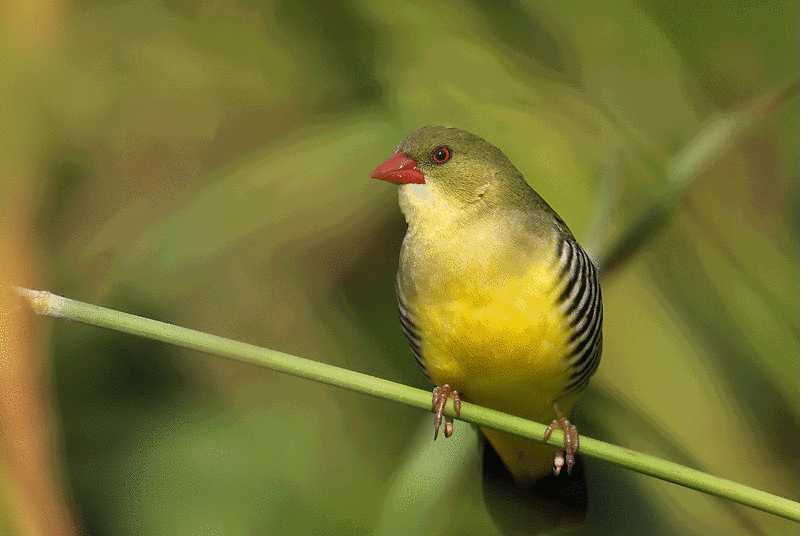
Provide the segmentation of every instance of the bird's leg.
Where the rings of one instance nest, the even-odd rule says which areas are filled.
[[[458,418],[460,411],[461,401],[457,390],[452,390],[447,383],[441,387],[434,387],[432,394],[432,410],[435,414],[435,430],[434,439],[436,440],[443,418],[445,423],[444,432],[445,437],[450,437],[453,432],[453,419],[443,415],[444,408],[449,398],[453,400],[453,406]]]
[[[552,421],[546,429],[543,440],[547,441],[554,429],[558,428],[562,430],[564,435],[564,451],[557,451],[554,458],[554,473],[558,476],[565,463],[567,466],[567,472],[569,475],[574,464],[574,456],[579,447],[579,436],[576,428],[565,416],[557,402],[553,403],[557,418]]]

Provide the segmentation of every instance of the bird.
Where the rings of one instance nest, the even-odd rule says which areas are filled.
[[[564,431],[564,448],[554,452],[552,447],[484,427],[480,429],[520,487],[529,486],[546,475],[572,469],[579,444],[579,433],[567,417],[600,364],[603,308],[598,270],[562,219],[530,185],[500,149],[474,134],[454,127],[425,126],[404,137],[390,158],[369,176],[398,185],[399,206],[408,226],[400,250],[396,284],[397,307],[403,332],[419,364],[436,387],[432,390],[432,410],[435,414],[435,440],[444,419],[444,436],[453,434],[453,421],[442,413],[450,399],[458,416],[462,400],[539,422],[550,422],[543,438],[545,442],[555,428]]]

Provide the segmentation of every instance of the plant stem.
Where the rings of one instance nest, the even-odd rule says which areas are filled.
[[[35,313],[70,320],[156,340],[193,350],[250,364],[417,407],[426,410],[431,410],[431,393],[397,383],[284,353],[165,323],[61,297],[46,291],[37,291],[15,287],[15,291],[29,302]],[[633,470],[799,522],[799,503],[731,481],[648,455],[582,436],[580,452]],[[460,419],[481,426],[492,428],[535,441],[541,441],[546,425],[467,403],[462,403]],[[557,429],[547,443],[557,447],[563,446],[562,432]],[[444,413],[451,417],[457,417],[449,405]]]

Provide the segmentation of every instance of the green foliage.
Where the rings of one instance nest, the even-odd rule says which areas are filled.
[[[581,239],[589,234],[612,153],[617,197],[597,236],[602,254],[667,190],[669,164],[716,113],[736,110],[798,76],[798,3],[793,3],[581,2],[384,2],[364,0],[338,6],[308,1],[267,4],[234,2],[86,3],[65,10],[46,63],[9,56],[0,74],[24,72],[27,78],[0,107],[7,124],[3,152],[30,152],[42,170],[24,201],[38,205],[43,258],[55,292],[326,362],[421,388],[429,388],[406,346],[394,311],[393,280],[403,223],[390,188],[367,178],[407,132],[426,124],[449,124],[475,132],[501,148]],[[387,533],[406,527],[433,534],[493,533],[483,506],[475,447],[467,438],[433,443],[417,429],[430,426],[429,416],[411,408],[159,345],[69,325],[56,328],[53,356],[71,493],[91,534],[224,534]],[[603,361],[575,416],[580,432],[798,500],[799,460],[798,97],[791,97],[692,181],[666,222],[604,279],[605,344]],[[590,508],[586,534],[735,533],[796,534],[798,525],[588,460]]]

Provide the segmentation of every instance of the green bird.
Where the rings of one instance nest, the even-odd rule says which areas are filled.
[[[374,178],[399,185],[399,204],[408,226],[401,248],[396,284],[397,304],[403,330],[417,359],[434,384],[435,440],[442,421],[445,404],[451,398],[458,414],[460,399],[539,422],[551,422],[544,439],[556,428],[564,430],[565,450],[554,453],[550,447],[489,429],[481,430],[519,485],[526,486],[553,471],[558,475],[564,464],[570,473],[579,441],[576,429],[566,418],[599,365],[602,342],[602,300],[596,267],[558,214],[529,186],[522,175],[498,148],[471,133],[454,128],[429,126],[410,133],[398,146],[392,157],[370,174]],[[453,422],[445,416],[445,436],[452,434]]]

